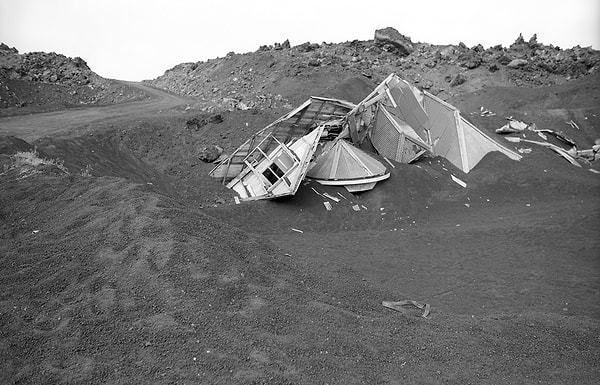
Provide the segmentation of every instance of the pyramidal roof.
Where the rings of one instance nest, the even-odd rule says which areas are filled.
[[[328,181],[346,181],[365,182],[372,179],[380,180],[385,179],[390,175],[387,168],[380,162],[372,156],[344,140],[336,140],[326,144],[321,152],[313,162],[306,176],[315,180]]]

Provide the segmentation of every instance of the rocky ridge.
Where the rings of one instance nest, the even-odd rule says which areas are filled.
[[[103,78],[92,71],[84,60],[78,57],[72,58],[56,53],[35,52],[20,54],[16,48],[11,48],[1,42],[0,47],[0,114],[4,109],[46,106],[50,109],[73,106],[112,104],[145,97],[124,84],[116,81]],[[11,115],[16,112],[11,110]]]
[[[535,34],[526,42],[521,34],[510,47],[495,46],[487,49],[480,45],[469,48],[463,42],[456,45],[436,45],[413,42],[392,27],[375,31],[374,40],[316,44],[309,42],[292,47],[288,41],[262,46],[255,52],[240,54],[231,52],[224,57],[191,63],[182,63],[168,70],[161,77],[145,81],[154,86],[179,94],[194,97],[208,110],[266,108],[297,105],[311,95],[336,96],[331,85],[351,76],[363,77],[374,85],[393,72],[422,88],[443,98],[480,89],[486,86],[542,86],[555,84],[597,73],[600,67],[600,52],[591,48],[576,47],[565,49],[539,43]]]

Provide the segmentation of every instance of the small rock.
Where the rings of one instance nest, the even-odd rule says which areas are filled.
[[[209,116],[208,121],[209,123],[218,124],[223,122],[223,118],[221,114],[217,113]]]
[[[482,60],[480,56],[475,53],[471,51],[470,51],[460,55],[457,60],[458,64],[469,69],[474,69],[480,66],[482,62]]]
[[[472,51],[479,52],[477,53],[483,52],[485,51],[484,47],[480,44],[477,45],[471,48]]]
[[[537,35],[535,32],[534,34],[530,39],[528,42],[528,44],[530,48],[536,48],[540,45],[539,44],[537,41]]]
[[[453,56],[455,51],[454,46],[450,45],[448,46],[447,46],[438,50],[436,54],[439,57],[444,59],[448,59],[452,57]]]
[[[523,44],[525,43],[524,39],[522,35],[522,33],[520,33],[518,38],[517,38],[513,44]]]
[[[450,86],[453,87],[463,84],[467,81],[466,77],[461,73],[457,73],[452,79],[450,83]]]
[[[504,54],[498,58],[498,63],[500,63],[502,65],[506,65],[510,63],[513,59],[513,58],[508,55]]]
[[[195,117],[194,118],[188,119],[186,122],[186,127],[189,129],[193,129],[194,127],[197,131],[199,129],[206,124],[206,121],[203,119],[199,119]]]
[[[524,66],[529,63],[528,62],[528,61],[524,59],[513,59],[509,64],[508,62],[507,67],[514,68],[519,68]]]

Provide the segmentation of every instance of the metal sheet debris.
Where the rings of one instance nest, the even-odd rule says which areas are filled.
[[[313,187],[311,187],[312,191],[316,194],[322,197],[324,197],[324,195],[319,192]]]
[[[340,202],[340,199],[329,194],[330,193],[325,192],[325,193],[321,194],[325,197],[332,200],[333,201],[337,203]]]
[[[576,152],[576,156],[583,159],[587,161],[591,161],[600,160],[600,139],[596,139],[595,143],[592,147],[591,149],[581,150],[577,150]]]
[[[497,114],[493,112],[482,106],[481,105],[480,112],[480,116],[485,117],[491,116],[495,116]]]
[[[530,126],[530,125],[524,122],[516,120],[511,117],[510,117],[506,119],[510,121],[503,126],[495,130],[495,132],[500,134],[511,133],[518,133],[523,131]]]
[[[452,180],[456,183],[465,188],[467,187],[467,183],[461,180],[453,175],[451,175]]]
[[[550,149],[558,154],[568,161],[572,164],[578,167],[582,167],[573,156],[566,150],[553,144],[547,142],[543,142],[525,139],[517,137],[507,137],[505,139],[511,142],[517,143],[521,142],[525,142],[539,145]]]
[[[533,131],[539,134],[537,135],[545,134],[542,136],[546,141],[547,137],[546,133],[552,135],[564,143],[571,146],[576,146],[576,142],[564,134],[563,132],[558,132],[548,129],[537,129]]]
[[[570,125],[572,127],[579,130],[579,126],[572,120],[566,122],[565,123]]]
[[[421,317],[427,318],[430,313],[431,309],[430,304],[422,304],[418,302],[411,300],[404,300],[400,301],[394,302],[387,301],[383,301],[382,304],[383,306],[388,308],[402,313],[407,313],[403,307],[404,306],[410,305],[423,310]]]

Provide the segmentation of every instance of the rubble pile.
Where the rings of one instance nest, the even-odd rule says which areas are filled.
[[[161,76],[148,82],[155,86],[180,94],[199,98],[214,108],[241,109],[279,107],[302,102],[307,97],[306,88],[315,88],[307,82],[324,72],[329,77],[337,80],[353,76],[363,76],[373,80],[374,85],[393,71],[420,88],[442,97],[480,89],[483,85],[516,86],[537,86],[557,84],[598,72],[600,61],[600,52],[590,48],[577,47],[566,49],[539,43],[535,34],[528,42],[520,35],[510,47],[496,46],[486,49],[481,44],[470,48],[462,43],[455,45],[435,45],[424,43],[413,43],[410,38],[401,34],[392,27],[376,30],[372,41],[352,41],[336,44],[324,42],[320,44],[307,42],[293,47],[289,41],[261,46],[256,52],[241,54],[230,52],[225,57],[192,63],[182,63],[167,71]],[[305,93],[292,100],[300,91]],[[304,87],[297,83],[307,83]]]
[[[195,63],[182,63],[169,70],[162,76],[151,81],[145,81],[152,85],[178,94],[197,98],[211,110],[246,110],[256,108],[277,108],[290,105],[281,94],[267,91],[264,86],[265,82],[269,81],[273,70],[281,68],[272,58],[270,53],[263,53],[259,50],[250,60],[245,60],[248,55],[238,55],[231,53],[224,58]]]
[[[142,97],[139,93],[122,84],[112,80],[104,79],[91,70],[85,61],[78,57],[72,58],[56,53],[35,52],[20,54],[16,48],[11,48],[0,42],[0,108],[21,107],[59,103],[65,105],[112,104]]]
[[[0,46],[0,57],[2,57],[2,67],[0,67],[0,76],[6,78],[36,82],[53,83],[68,85],[86,85],[97,81],[98,76],[90,69],[85,61],[78,57],[72,59],[61,54],[40,52],[36,52],[21,54],[14,48],[10,48],[3,43]]]

